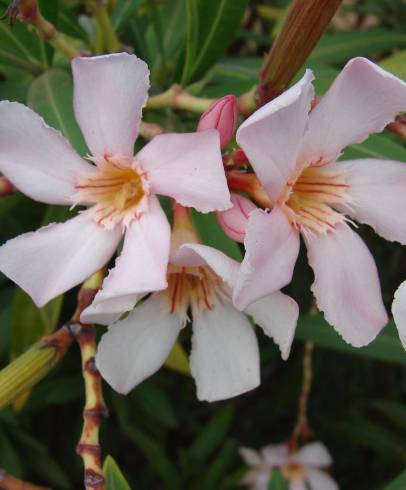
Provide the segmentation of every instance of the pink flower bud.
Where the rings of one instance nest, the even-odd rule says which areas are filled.
[[[249,214],[255,209],[257,209],[256,205],[248,199],[238,194],[231,194],[231,202],[233,203],[233,207],[226,211],[216,213],[219,224],[228,237],[238,242],[243,243],[247,226]]]
[[[235,130],[237,119],[237,108],[236,97],[233,95],[227,95],[215,101],[201,117],[197,129],[199,131],[213,128],[218,130],[220,134],[220,143],[222,148],[228,144],[232,138]]]

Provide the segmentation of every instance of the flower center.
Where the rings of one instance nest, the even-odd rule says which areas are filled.
[[[128,162],[116,158],[106,157],[102,160],[97,162],[98,171],[82,178],[76,186],[78,193],[74,196],[77,202],[89,204],[93,204],[94,219],[97,223],[102,225],[109,229],[121,222],[126,227],[141,210],[139,205],[146,194],[146,184],[140,173],[135,169],[128,165]]]
[[[343,214],[334,209],[334,205],[341,205],[350,203],[350,199],[346,191],[349,186],[346,182],[343,174],[330,172],[326,170],[321,166],[314,165],[304,169],[297,179],[293,184],[288,184],[284,195],[286,196],[283,207],[289,218],[295,227],[305,232],[307,231],[319,233],[324,233],[335,229],[337,223],[345,222],[346,218]]]
[[[168,265],[168,287],[165,292],[166,306],[170,313],[176,313],[182,317],[186,323],[188,306],[191,306],[193,312],[208,310],[212,310],[216,303],[226,296],[223,281],[215,274],[211,268],[205,266],[195,267],[184,267],[172,264]]]
[[[290,481],[293,480],[302,480],[304,476],[305,472],[303,465],[302,465],[295,463],[288,463],[287,465],[282,467],[281,470],[282,473],[285,478]]]

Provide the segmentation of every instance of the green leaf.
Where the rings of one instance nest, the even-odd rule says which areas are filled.
[[[289,485],[287,481],[284,477],[279,469],[274,468],[272,471],[270,480],[268,484],[268,490],[287,490],[289,489]]]
[[[372,403],[372,406],[378,410],[383,414],[401,429],[406,430],[406,405],[396,401],[379,400]]]
[[[310,57],[308,62],[313,62],[333,64],[338,64],[346,61],[355,56],[363,56],[370,55],[376,52],[380,52],[394,48],[406,46],[406,32],[403,30],[372,29],[367,31],[361,31],[339,32],[324,35]]]
[[[135,402],[144,411],[147,416],[152,418],[157,423],[167,428],[174,428],[179,424],[175,410],[169,398],[164,391],[155,386],[150,382],[146,382],[137,387],[130,396],[132,402]]]
[[[406,487],[406,470],[404,470],[401,474],[386,486],[385,485],[384,490],[404,490]]]
[[[202,214],[192,209],[192,221],[204,243],[218,249],[230,257],[238,261],[242,260],[242,254],[238,244],[226,236],[222,230],[214,214],[212,213]]]
[[[123,31],[127,26],[132,17],[143,2],[143,0],[119,0],[113,12],[112,17],[112,24],[114,31],[119,32]]]
[[[109,455],[105,459],[103,467],[103,473],[105,481],[106,490],[131,490],[129,485],[122,473],[120,469],[113,458]]]
[[[3,433],[3,427],[1,427],[0,436],[0,460],[1,468],[5,470],[15,477],[20,478],[23,476],[23,464],[16,450],[13,445],[10,441],[8,437]]]
[[[406,161],[406,148],[400,144],[393,141],[383,134],[372,134],[364,143],[352,145],[346,148],[340,160],[347,160],[359,158],[369,158],[390,159],[402,161]]]
[[[72,99],[73,101],[73,86],[71,77],[66,71],[59,69],[51,69],[46,72],[36,79],[32,83],[28,93],[28,104],[32,109],[43,117],[47,124],[56,129],[60,130],[78,152],[81,156],[87,153],[86,146],[79,128],[74,117]]]
[[[235,32],[239,26],[243,15],[248,4],[248,0],[187,0],[187,30],[186,59],[182,76],[182,84],[198,79],[222,57],[233,38]]]
[[[398,77],[406,81],[406,50],[398,52],[387,58],[386,58],[379,63],[382,67],[391,72]]]
[[[402,364],[406,364],[406,354],[399,340],[393,320],[389,323],[372,343],[365,347],[359,348],[355,348],[345,343],[342,339],[328,323],[324,319],[320,313],[319,315],[302,315],[299,317],[298,326],[296,333],[296,337],[301,340],[312,340],[317,345],[358,356],[362,356],[375,359],[393,362]]]
[[[174,345],[169,355],[164,364],[168,368],[174,371],[185,375],[190,376],[190,370],[188,358],[186,353],[179,341],[177,341]]]

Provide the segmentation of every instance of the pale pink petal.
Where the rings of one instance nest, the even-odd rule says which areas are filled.
[[[399,112],[406,110],[406,83],[397,78],[377,65],[364,58],[355,58],[348,62],[325,95],[313,110],[310,116],[309,127],[303,143],[300,159],[308,162],[317,160],[321,157],[326,160],[334,161],[344,147],[351,144],[359,143],[366,139],[369,134],[382,131],[387,124],[392,121]]]
[[[76,118],[80,126],[89,149],[94,156],[117,155],[132,159],[134,143],[137,136],[143,107],[146,103],[149,84],[149,71],[146,63],[135,56],[124,53],[119,53],[93,57],[75,58],[72,62],[72,69],[74,81],[74,107]]]
[[[16,283],[29,294],[37,306],[41,307],[51,299],[77,285],[106,264],[114,252],[121,238],[121,230],[117,228],[109,231],[96,224],[90,212],[85,212],[63,223],[51,224],[36,231],[24,234],[5,243],[0,249],[0,271]]]
[[[252,327],[245,315],[239,312],[230,304],[217,303],[213,309],[200,312],[193,311],[193,324],[192,349],[190,360],[191,371],[197,386],[197,396],[199,400],[212,401],[224,400],[246,392],[257,387],[260,383],[259,362],[259,351],[256,337]]]
[[[72,204],[72,196],[76,191],[74,187],[77,183],[80,173],[92,171],[92,167],[80,158],[62,134],[46,125],[42,118],[26,106],[15,102],[1,101],[0,106],[0,171],[20,190],[25,194],[35,200],[51,204]]]
[[[306,240],[308,251],[309,262],[315,274],[315,280],[312,286],[312,290],[316,298],[318,307],[324,314],[326,319],[347,342],[356,347],[360,347],[370,343],[387,323],[388,319],[382,299],[378,273],[373,257],[360,237],[345,224],[338,224],[335,231],[320,235],[315,234]]]
[[[221,212],[217,212],[216,215],[219,223],[223,230],[231,239],[243,244],[248,223],[248,218],[251,211],[257,209],[257,206],[251,201],[243,196],[234,193],[230,195],[233,206],[231,209]]]
[[[339,488],[337,483],[331,476],[324,472],[313,468],[307,470],[306,478],[309,484],[311,490],[338,490]]]
[[[96,364],[104,379],[119,393],[126,394],[137,385],[157,371],[166,360],[175,342],[182,327],[182,320],[175,314],[166,313],[161,296],[158,292],[145,301],[142,305],[138,306],[124,319],[111,326],[106,334],[104,334],[98,346],[98,351],[96,357]]]
[[[268,490],[269,481],[271,476],[271,470],[269,469],[255,468],[255,469],[248,471],[240,481],[241,484],[248,486],[249,490]]]
[[[262,448],[261,453],[263,457],[266,464],[273,466],[280,467],[288,464],[289,459],[289,455],[288,448],[285,444],[272,444]]]
[[[400,339],[405,350],[406,350],[406,280],[399,287],[395,293],[394,300],[392,304],[392,311],[393,315],[398,331]]]
[[[179,134],[175,133],[160,134],[142,148],[136,157],[137,164],[145,170],[153,192],[171,197],[181,204],[187,207],[193,207],[202,212],[207,212],[231,208],[230,196],[225,176],[220,149],[219,135],[216,129],[199,132]]]
[[[133,309],[140,297],[138,294],[130,294],[103,300],[102,290],[100,290],[96,295],[93,303],[83,310],[80,317],[81,323],[90,324],[95,323],[105,325],[110,325],[117,321],[124,313]]]
[[[376,159],[360,159],[350,161],[338,162],[331,167],[345,174],[346,183],[350,186],[347,192],[352,201],[349,207],[345,209],[346,213],[360,222],[372,226],[376,232],[387,240],[396,241],[406,245],[406,191],[406,164],[402,162]]]
[[[312,442],[302,447],[295,455],[293,459],[294,461],[307,466],[322,467],[331,465],[332,461],[331,455],[325,445],[319,442]]]
[[[93,303],[93,311],[97,310],[98,322],[105,323],[109,321],[107,317],[103,322],[102,314],[111,315],[120,304],[128,309],[132,307],[137,295],[165,289],[167,285],[166,277],[170,243],[170,226],[156,196],[152,196],[149,201],[148,210],[139,219],[135,219],[126,230],[123,249],[114,266],[103,283],[102,288],[97,294]]]
[[[237,142],[243,149],[261,182],[275,201],[283,189],[296,165],[297,158],[303,135],[307,126],[311,102],[314,97],[314,90],[311,82],[314,78],[311,71],[308,69],[301,80],[281,95],[259,109],[240,126],[236,135]]]
[[[290,297],[279,291],[250,304],[245,310],[246,313],[252,316],[257,324],[262,327],[266,335],[270,336],[278,346],[281,352],[282,359],[286,360],[289,356],[293,340],[299,313],[299,308],[296,302]]]
[[[232,288],[236,280],[240,264],[226,255],[222,252],[209,246],[200,244],[184,244],[179,250],[179,252],[176,256],[175,263],[186,266],[194,266],[207,265]]]
[[[259,452],[252,449],[251,448],[241,447],[238,451],[240,455],[244,461],[248,466],[256,466],[260,465],[264,462],[263,461]]]
[[[233,296],[233,301],[237,308],[243,310],[250,304],[262,298],[279,290],[291,281],[294,267],[299,251],[300,241],[299,234],[291,225],[283,212],[278,206],[269,213],[259,209],[251,212],[249,219],[247,233],[245,239],[245,245],[246,253],[240,269]]]
[[[308,490],[306,486],[305,481],[301,479],[294,479],[296,480],[291,480],[289,483],[289,490]]]
[[[236,97],[233,95],[227,95],[213,102],[212,104],[206,112],[202,114],[198,124],[197,131],[201,131],[209,129],[216,129],[219,131],[220,139],[220,143],[222,148],[228,144],[234,135],[238,116],[237,103]]]

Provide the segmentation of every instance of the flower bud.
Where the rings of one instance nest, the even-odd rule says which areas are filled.
[[[228,144],[234,135],[237,119],[237,108],[236,97],[233,95],[227,95],[215,101],[201,117],[197,129],[199,131],[213,128],[218,130],[220,135],[220,143],[222,148]]]
[[[238,194],[231,194],[231,201],[233,204],[232,208],[223,212],[217,212],[217,218],[220,225],[227,236],[238,242],[243,243],[247,226],[249,214],[255,209],[257,209],[256,205],[248,199]]]

